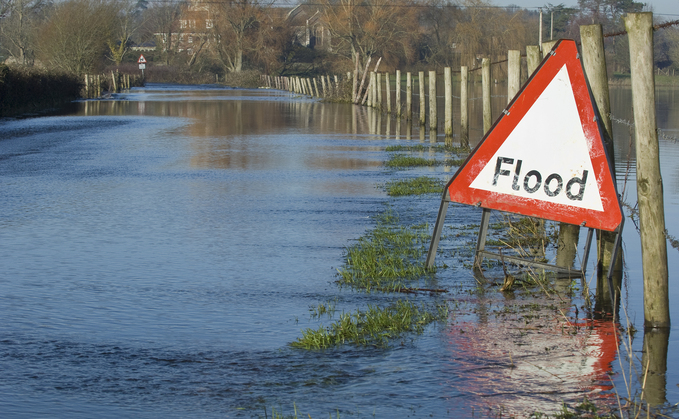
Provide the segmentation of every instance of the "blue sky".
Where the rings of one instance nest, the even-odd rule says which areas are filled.
[[[674,20],[679,19],[679,0],[637,0],[653,7],[653,13],[664,16],[658,16],[664,20]],[[549,3],[556,5],[563,3],[565,5],[569,7],[577,7],[577,0],[493,0],[493,3],[498,6],[506,6],[511,4],[515,4],[521,7],[528,8],[534,8],[536,9]]]

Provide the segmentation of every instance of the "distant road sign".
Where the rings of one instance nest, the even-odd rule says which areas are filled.
[[[138,64],[146,64],[147,62],[145,58],[142,53],[142,56],[141,54],[138,60]]]
[[[575,42],[571,40],[561,40],[555,47],[534,75],[517,95],[491,129],[447,185],[451,201],[595,228],[612,231],[621,223],[622,214],[615,183],[603,143],[603,135],[595,105],[588,88]]]

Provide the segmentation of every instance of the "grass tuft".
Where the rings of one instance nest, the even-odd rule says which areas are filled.
[[[438,305],[434,310],[423,305],[418,307],[415,303],[404,300],[399,300],[393,305],[383,308],[377,306],[369,305],[365,311],[358,310],[353,314],[345,313],[341,314],[339,319],[327,326],[321,326],[316,330],[309,328],[302,331],[303,336],[292,342],[291,346],[306,349],[323,349],[348,344],[363,346],[371,345],[385,348],[391,340],[401,337],[405,333],[413,332],[419,334],[423,332],[425,326],[435,321],[444,320],[448,317],[448,307],[444,304]]]
[[[384,164],[388,167],[394,168],[417,167],[424,167],[436,166],[442,163],[436,160],[424,159],[426,158],[408,156],[401,154],[396,154],[391,156],[389,160]]]
[[[430,193],[442,193],[445,183],[441,180],[429,177],[423,176],[420,177],[402,180],[389,181],[385,185],[385,190],[389,196],[401,196],[420,195]]]
[[[427,269],[422,261],[426,244],[429,239],[429,229],[426,224],[415,226],[403,226],[397,225],[398,220],[390,210],[378,218],[377,226],[363,237],[359,238],[357,243],[346,249],[346,266],[338,270],[340,278],[337,283],[370,292],[372,290],[387,292],[396,292],[406,288],[408,282],[419,278],[431,272]]]

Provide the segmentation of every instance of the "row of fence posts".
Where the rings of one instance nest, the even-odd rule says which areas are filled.
[[[339,96],[342,89],[342,81],[339,76],[335,75],[332,78],[330,75],[311,78],[306,78],[295,76],[277,76],[261,75],[262,82],[266,87],[293,92],[299,94],[322,98],[329,98]]]
[[[92,75],[88,74],[84,75],[84,83],[82,97],[88,99],[101,97],[103,92],[106,91],[110,93],[118,93],[124,90],[128,90],[134,86],[139,86],[143,83],[143,79],[137,75],[123,74],[116,71],[111,71],[110,76],[106,74],[102,74]]]
[[[629,39],[636,147],[637,187],[642,250],[645,327],[652,329],[668,329],[670,325],[667,256],[663,200],[654,99],[653,36],[652,13],[629,13],[625,19]],[[359,86],[357,70],[348,73],[344,81],[334,75],[334,86],[329,75],[316,78],[263,76],[263,81],[269,87],[317,97],[329,97],[340,92],[342,81],[353,84],[352,98],[354,103],[376,108],[409,121],[413,119],[413,77],[408,71],[405,78],[405,104],[401,103],[402,77],[400,69],[395,72],[395,107],[391,103],[392,91],[390,74],[371,71],[365,92],[362,88],[368,68],[368,62]],[[609,94],[602,30],[600,25],[584,25],[580,27],[582,43],[583,65],[606,132],[606,145],[611,160],[614,156]],[[483,132],[488,132],[493,122],[491,111],[491,60],[484,57],[480,68],[470,70],[467,66],[460,67],[460,144],[469,145],[468,85],[470,72],[480,70],[482,86]],[[604,280],[612,256],[615,234],[601,231],[597,234],[598,264],[597,300],[607,312],[612,299]],[[571,267],[575,259],[580,227],[563,223],[560,227],[560,251],[557,255],[557,264]],[[452,68],[446,67],[443,73],[444,92],[444,130],[446,141],[453,140],[453,124]],[[511,49],[507,54],[508,103],[521,89],[521,52]],[[438,128],[437,71],[428,71],[429,84],[429,130],[435,133]],[[541,50],[547,54],[557,41],[550,41],[538,46],[526,46],[527,74],[532,74],[540,64],[542,57]],[[425,91],[425,72],[419,71],[419,122],[421,127],[426,127],[427,107]],[[616,261],[616,276],[615,287],[618,304],[621,284],[622,258],[621,254]],[[383,100],[381,84],[383,74],[386,93]]]

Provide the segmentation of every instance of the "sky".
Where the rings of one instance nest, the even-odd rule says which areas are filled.
[[[636,0],[653,7],[653,12],[664,20],[675,20],[679,19],[679,0]],[[577,7],[577,0],[491,0],[497,6],[506,6],[514,4],[524,8],[538,9],[539,7],[543,7],[549,3],[556,5],[563,3],[566,7]]]

